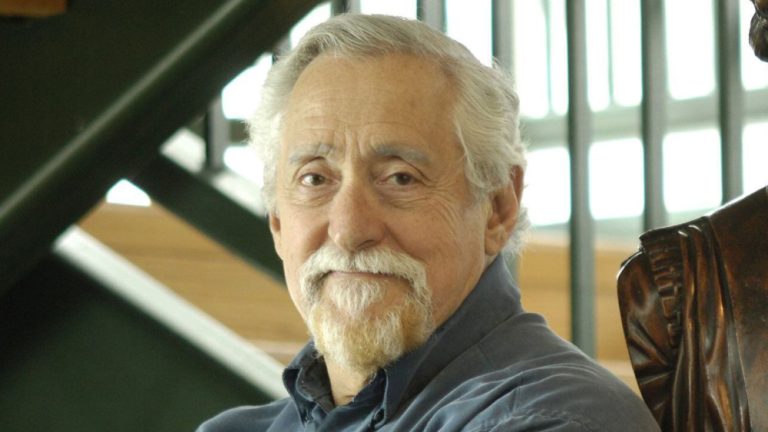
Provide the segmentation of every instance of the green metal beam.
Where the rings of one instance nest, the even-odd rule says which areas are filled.
[[[177,129],[203,111],[227,82],[271,47],[320,0],[288,0],[276,1],[235,0],[225,1],[189,0],[182,2],[82,0],[71,4],[67,14],[43,20],[0,20],[0,144],[4,153],[0,161],[0,291],[11,285],[44,254],[55,237],[92,207],[118,178],[130,176],[156,157],[159,146]]]
[[[275,252],[267,221],[253,212],[224,194],[202,173],[193,173],[183,168],[165,156],[160,156],[143,169],[132,181],[164,206],[231,250],[250,263],[266,271],[274,277],[282,281],[282,264]]]

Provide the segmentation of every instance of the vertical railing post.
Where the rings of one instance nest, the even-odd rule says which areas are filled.
[[[281,38],[281,39],[274,47],[272,51],[272,62],[275,63],[283,55],[289,52],[292,48],[291,44],[290,35],[288,34]]]
[[[608,92],[610,105],[615,105],[615,89],[614,85],[615,81],[613,63],[614,65],[614,40],[613,33],[614,27],[612,13],[613,15],[613,0],[606,0],[606,23],[607,27],[606,31],[607,39],[607,54],[608,76]]]
[[[230,127],[229,122],[224,116],[221,97],[217,97],[211,103],[204,117],[205,159],[204,165],[207,170],[217,171],[224,168],[224,154],[230,143]]]
[[[739,21],[739,2],[726,0],[716,0],[716,22],[718,89],[718,103],[720,128],[722,164],[722,203],[726,203],[742,194],[742,150],[743,104],[744,92],[741,80],[740,50],[739,39],[747,36],[740,34]]]
[[[331,0],[331,15],[337,15],[348,12],[349,8],[349,0]]]
[[[553,54],[552,27],[552,17],[551,12],[552,6],[550,0],[540,0],[545,19],[544,22],[545,27],[544,36],[544,44],[546,51],[546,80],[547,84],[546,89],[546,95],[550,113],[555,105],[555,83],[552,64]]]
[[[663,164],[662,145],[666,127],[667,83],[665,52],[665,32],[664,5],[661,0],[641,0],[641,50],[642,84],[643,93],[641,105],[641,133],[643,142],[645,199],[643,226],[645,231],[662,226],[666,223],[666,213],[663,196]]]
[[[360,13],[360,0],[331,0],[331,15],[337,15],[345,13]]]
[[[417,18],[422,21],[428,24],[434,28],[444,32],[446,31],[446,9],[445,0],[417,0]]]
[[[594,324],[594,245],[593,222],[589,207],[588,155],[592,132],[592,118],[587,95],[586,22],[585,0],[571,0],[566,2],[569,100],[568,121],[568,136],[570,155],[571,182],[570,259],[571,287],[571,307],[572,341],[590,356],[594,356],[596,351]]]
[[[513,14],[513,2],[509,0],[493,0],[492,5],[492,54],[499,66],[509,73],[513,72],[513,26],[512,22]]]

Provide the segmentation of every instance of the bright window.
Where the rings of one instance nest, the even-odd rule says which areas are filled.
[[[415,0],[389,0],[385,1],[377,0],[361,0],[361,13],[368,14],[378,14],[391,15],[415,19],[417,18],[416,11],[416,4]]]
[[[450,36],[463,44],[482,62],[487,65],[492,65],[491,26],[492,22],[491,15],[491,0],[468,1],[464,0],[446,0],[446,33]]]
[[[291,46],[295,46],[304,35],[313,27],[327,20],[331,15],[331,8],[330,3],[326,2],[321,4],[316,7],[294,26],[290,32],[290,42]]]
[[[641,69],[640,10],[640,0],[611,0],[611,38],[612,72],[613,84],[612,95],[616,104],[624,106],[632,106],[640,104],[642,95]]]
[[[667,59],[670,93],[674,99],[686,99],[711,94],[714,90],[714,28],[712,0],[669,0],[664,2],[666,17]]]
[[[549,26],[551,30],[550,41],[551,52],[549,54],[550,103],[552,112],[556,114],[565,114],[568,109],[568,88],[567,45],[565,5],[565,0],[549,0],[548,5],[549,21]]]
[[[589,177],[590,191],[590,206],[593,216],[597,219],[632,217],[642,214],[643,208],[643,153],[641,141],[636,138],[597,142],[591,146],[589,154],[590,173]]]
[[[250,146],[229,146],[224,153],[224,162],[230,169],[259,186],[263,185],[263,170],[264,164],[258,156],[254,148]]]
[[[271,54],[265,54],[258,59],[255,65],[246,69],[228,84],[224,88],[222,92],[222,106],[225,117],[229,119],[247,119],[252,116],[259,102],[262,87],[272,63]]]
[[[610,103],[610,88],[609,59],[608,55],[609,44],[607,0],[588,0],[586,4],[587,8],[586,27],[588,78],[588,97],[591,108],[596,111],[602,110],[608,107]]]
[[[536,225],[544,225],[564,223],[568,221],[570,216],[570,197],[569,156],[567,150],[563,147],[554,147],[545,149],[532,151],[528,155],[528,165],[525,176],[525,189],[523,195],[523,203],[528,209],[531,222]]]
[[[514,58],[513,63],[516,89],[520,97],[521,105],[521,115],[528,117],[541,118],[548,114],[550,105],[549,96],[549,90],[547,48],[547,28],[544,11],[541,2],[526,0],[515,0],[512,27],[514,32],[513,43]]]
[[[151,206],[151,199],[146,193],[127,180],[124,179],[117,182],[107,193],[106,198],[106,202],[114,204],[128,205],[146,207]]]
[[[719,134],[716,129],[699,130],[671,133],[667,135],[663,143],[663,155],[664,201],[668,212],[674,212],[707,209],[718,206],[721,201],[721,164]]]
[[[743,188],[745,193],[751,192],[763,187],[768,186],[768,145],[766,137],[768,137],[768,123],[762,122],[747,125],[744,130],[743,139],[744,143],[743,152]]]

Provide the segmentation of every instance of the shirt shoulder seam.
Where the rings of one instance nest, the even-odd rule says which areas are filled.
[[[594,425],[590,420],[579,415],[555,410],[537,410],[533,411],[527,411],[511,413],[505,416],[491,420],[485,420],[479,425],[471,429],[464,430],[464,432],[488,432],[510,420],[514,417],[516,418],[528,416],[529,417],[540,417],[546,419],[562,420],[578,426],[583,430],[589,432],[598,432],[602,430]]]

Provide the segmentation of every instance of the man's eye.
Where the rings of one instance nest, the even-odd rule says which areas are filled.
[[[404,186],[411,185],[415,181],[414,177],[409,174],[405,173],[397,173],[390,177],[391,181],[400,186]]]
[[[326,183],[326,178],[320,174],[310,173],[311,174],[306,174],[300,177],[300,183],[305,186],[319,186]]]

